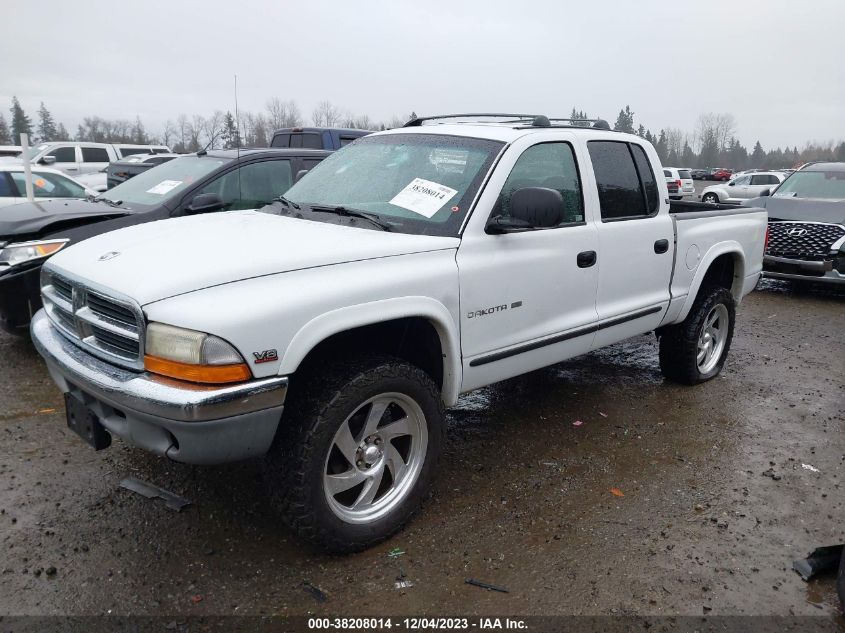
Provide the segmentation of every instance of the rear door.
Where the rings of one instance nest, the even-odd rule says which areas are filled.
[[[516,142],[501,159],[463,235],[457,258],[460,275],[460,325],[464,372],[463,391],[555,363],[589,351],[596,317],[595,302],[597,271],[594,257],[598,246],[596,225],[585,206],[580,166],[585,159],[570,137],[558,134],[533,134]],[[509,215],[510,200],[514,192],[525,187],[543,187],[558,190],[564,198],[563,213],[549,225],[514,233],[490,234],[484,228],[489,217]],[[479,209],[493,209],[481,215]]]
[[[654,329],[659,323],[668,304],[674,247],[674,227],[668,212],[668,205],[661,205],[661,191],[652,165],[660,165],[653,148],[646,148],[638,143],[613,140],[597,140],[587,142],[595,179],[594,193],[598,199],[600,214],[598,261],[599,276],[596,305],[599,321],[593,347],[597,348]]]

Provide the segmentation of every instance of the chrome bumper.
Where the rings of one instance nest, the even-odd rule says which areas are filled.
[[[96,413],[107,430],[130,443],[176,460],[191,463],[216,463],[241,459],[266,452],[272,442],[281,415],[289,380],[285,377],[272,377],[229,386],[209,386],[193,385],[120,368],[94,357],[63,336],[50,322],[42,309],[34,317],[31,326],[32,339],[38,352],[43,356],[53,379],[63,392],[75,394]]]

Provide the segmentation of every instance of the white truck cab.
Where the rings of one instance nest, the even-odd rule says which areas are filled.
[[[360,549],[388,537],[409,519],[430,487],[444,443],[444,411],[463,393],[654,330],[660,338],[660,367],[667,379],[691,385],[719,374],[731,344],[736,306],[755,286],[761,271],[767,220],[765,210],[686,202],[671,207],[655,148],[639,137],[610,131],[605,121],[584,122],[525,115],[461,115],[413,120],[403,128],[362,137],[321,162],[272,205],[259,209],[148,223],[94,237],[61,251],[45,264],[41,288],[45,307],[32,321],[32,338],[66,397],[69,425],[97,449],[107,447],[112,436],[180,462],[216,463],[264,455],[276,482],[268,492],[300,535],[336,552]]]
[[[86,142],[65,141],[63,142],[45,142],[30,148],[29,158],[33,164],[44,165],[63,172],[72,176],[95,173],[107,167],[109,163],[136,154],[159,153],[169,153],[170,149],[165,146],[155,145],[121,144]]]

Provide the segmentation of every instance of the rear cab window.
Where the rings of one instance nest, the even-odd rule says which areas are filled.
[[[621,141],[589,141],[588,148],[593,165],[599,196],[602,222],[645,218],[653,216],[659,209],[659,194],[656,181],[648,158],[640,145]]]

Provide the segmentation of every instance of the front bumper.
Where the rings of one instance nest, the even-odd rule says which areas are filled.
[[[839,272],[835,266],[835,260],[811,261],[765,255],[763,262],[763,273],[765,277],[778,279],[793,280],[801,280],[825,283],[840,283],[845,284],[845,274]]]
[[[288,385],[287,377],[273,377],[232,385],[208,386],[191,384],[123,369],[96,358],[69,340],[56,329],[42,309],[32,319],[31,332],[33,343],[45,360],[52,378],[63,392],[73,394],[95,412],[106,429],[130,444],[180,462],[195,464],[212,464],[236,461],[265,454],[270,447],[280,420]]]
[[[0,328],[12,334],[22,335],[26,333],[32,317],[42,306],[40,295],[40,276],[41,264],[20,270],[16,267],[4,270],[0,269]]]

